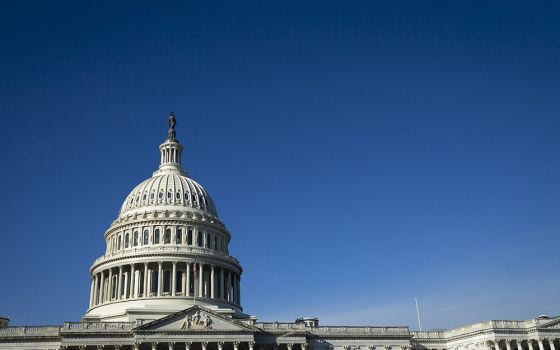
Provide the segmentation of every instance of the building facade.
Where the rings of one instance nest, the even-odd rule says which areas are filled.
[[[80,322],[67,322],[59,326],[10,326],[8,317],[0,316],[0,349],[139,350],[413,350],[560,350],[560,317],[543,316],[523,321],[490,321],[447,330],[413,332],[407,327],[365,327],[321,326],[317,318],[300,318],[291,323],[263,322],[243,312],[241,300],[241,264],[228,251],[231,235],[219,218],[214,202],[202,186],[188,176],[181,163],[182,148],[175,134],[176,117],[170,114],[167,138],[160,146],[161,160],[158,168],[151,177],[135,187],[125,199],[117,217],[105,232],[106,252],[90,267],[91,283],[88,309]]]

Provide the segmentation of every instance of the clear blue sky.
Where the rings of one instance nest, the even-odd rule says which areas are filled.
[[[175,111],[179,138],[185,146],[184,163],[191,175],[208,189],[233,237],[230,251],[243,263],[242,295],[245,311],[264,320],[290,321],[300,316],[317,316],[325,324],[415,325],[414,296],[419,298],[425,328],[449,327],[489,319],[525,319],[541,314],[560,314],[560,67],[560,9],[557,2],[425,1],[288,1],[186,1],[4,2],[0,11],[1,218],[0,312],[11,316],[14,324],[49,324],[80,320],[88,304],[90,263],[104,252],[103,234],[130,190],[155,170],[159,160],[158,145],[165,137],[168,112]]]

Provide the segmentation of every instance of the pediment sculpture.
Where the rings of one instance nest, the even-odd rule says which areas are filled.
[[[186,315],[185,319],[182,326],[182,329],[211,329],[213,322],[209,315],[205,315],[199,310],[195,313]]]

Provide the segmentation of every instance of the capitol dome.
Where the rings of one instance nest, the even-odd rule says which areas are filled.
[[[90,302],[84,320],[91,321],[118,321],[153,320],[183,310],[196,304],[213,309],[218,312],[241,315],[240,280],[242,269],[238,261],[229,254],[230,234],[219,218],[213,201],[207,191],[187,174],[181,163],[183,147],[176,138],[175,126],[176,122],[173,113],[169,116],[169,128],[167,138],[160,146],[161,160],[158,168],[151,177],[137,185],[125,199],[117,217],[104,234],[106,245],[105,254],[96,260],[91,267],[91,285]]]

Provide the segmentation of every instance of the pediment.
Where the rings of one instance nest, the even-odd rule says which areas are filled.
[[[200,306],[194,306],[184,310],[157,320],[155,320],[135,328],[135,331],[168,331],[191,332],[253,332],[254,328],[242,322],[222,315],[216,312]]]
[[[556,318],[545,324],[539,326],[538,328],[541,329],[560,329],[560,318]]]

